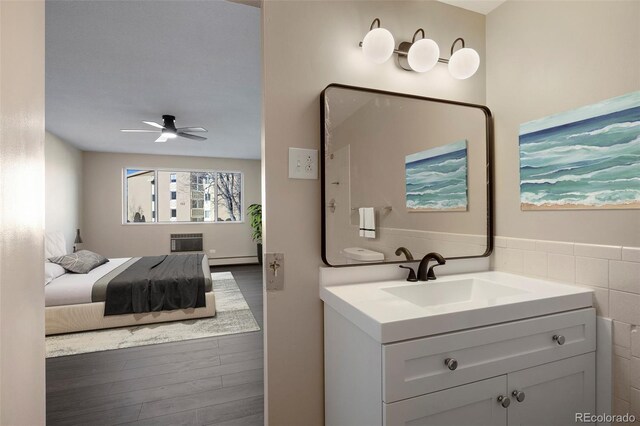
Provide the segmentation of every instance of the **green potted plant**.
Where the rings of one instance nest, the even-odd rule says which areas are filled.
[[[250,225],[252,229],[252,233],[251,237],[257,244],[257,255],[260,266],[263,262],[262,247],[262,209],[261,204],[252,204],[248,207],[247,212],[250,218]]]

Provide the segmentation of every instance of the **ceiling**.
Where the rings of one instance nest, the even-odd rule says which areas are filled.
[[[46,129],[82,150],[112,152],[260,159],[261,103],[261,46],[260,9],[242,4],[219,1],[66,1],[48,0],[46,4]],[[209,130],[206,142],[198,142],[178,137],[163,144],[153,142],[156,134],[122,134],[119,129],[149,129],[141,120],[162,122],[162,114],[175,115],[177,127],[200,126]]]
[[[472,11],[486,15],[492,11],[507,0],[438,0],[438,1],[455,6]]]

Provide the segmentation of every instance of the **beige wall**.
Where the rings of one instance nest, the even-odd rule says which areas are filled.
[[[82,171],[82,152],[61,139],[46,131],[45,139],[45,232],[52,232],[60,231],[64,233],[67,245],[67,251],[71,253],[77,227],[82,229],[81,217]]]
[[[487,105],[492,109],[495,118],[496,198],[496,234],[503,236],[615,245],[640,246],[640,210],[612,211],[520,211],[519,192],[519,159],[518,140],[519,124],[617,96],[640,89],[640,1],[594,1],[580,2],[508,1],[487,16]]]
[[[127,167],[142,168],[172,168],[240,171],[244,173],[244,208],[253,203],[261,203],[260,161],[210,158],[83,152],[84,171],[83,204],[83,232],[84,247],[109,257],[120,257],[165,254],[169,252],[170,233],[204,233],[204,251],[212,258],[232,258],[250,256],[256,256],[256,246],[250,237],[251,233],[248,221],[242,223],[190,224],[122,224],[123,169]],[[215,254],[208,254],[211,249],[216,250]]]
[[[45,421],[44,304],[43,270],[44,182],[44,1],[1,1],[0,6],[0,180],[1,184],[0,197],[0,425],[43,425]]]
[[[392,31],[397,40],[410,39],[417,28],[424,27],[446,53],[455,38],[461,36],[484,57],[484,16],[436,2],[368,2],[266,1],[263,5],[264,126],[265,218],[265,243],[268,252],[284,252],[286,265],[284,291],[268,292],[266,300],[267,366],[267,417],[271,425],[323,425],[323,333],[321,303],[318,294],[318,267],[321,263],[320,248],[320,180],[289,180],[287,171],[287,147],[320,148],[320,115],[319,94],[331,82],[485,104],[485,73],[483,64],[475,76],[465,81],[454,80],[442,64],[426,75],[404,72],[391,61],[381,65],[368,64],[357,45],[367,32],[374,17],[381,17],[383,26]]]
[[[592,287],[598,315],[613,318],[613,412],[617,414],[631,413],[640,417],[640,349],[636,329],[640,324],[640,210],[522,212],[519,207],[518,132],[521,123],[593,103],[640,89],[640,1],[563,2],[522,2],[508,1],[487,16],[487,104],[494,112],[496,135],[496,234],[495,269],[547,278]]]

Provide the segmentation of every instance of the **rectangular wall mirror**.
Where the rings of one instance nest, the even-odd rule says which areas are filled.
[[[489,108],[482,106],[333,84],[321,93],[322,153],[322,259],[327,265],[336,266],[406,262],[409,257],[419,261],[428,252],[438,252],[448,259],[488,256],[492,248],[492,123]]]

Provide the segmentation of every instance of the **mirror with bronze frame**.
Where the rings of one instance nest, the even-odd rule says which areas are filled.
[[[409,257],[418,260],[430,252],[439,252],[448,260],[489,256],[493,245],[492,191],[492,170],[493,136],[491,111],[485,106],[336,84],[331,84],[321,94],[322,259],[328,266],[352,266],[356,265],[406,262]]]

